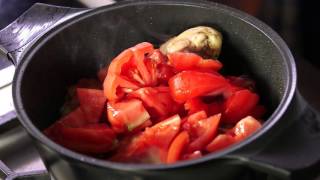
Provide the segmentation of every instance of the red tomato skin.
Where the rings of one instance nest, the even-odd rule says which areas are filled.
[[[169,64],[179,71],[188,70],[193,70],[206,71],[208,72],[213,71],[217,71],[221,69],[222,67],[222,62],[221,64],[218,60],[206,59],[205,60],[200,56],[194,53],[184,52],[176,52],[174,53],[168,54],[168,58]]]
[[[174,76],[169,80],[169,84],[170,92],[175,101],[180,102],[184,102],[188,100],[189,99],[205,95],[209,93],[213,93],[213,92],[218,94],[222,93],[224,89],[228,86],[228,83],[226,79],[225,79],[221,76],[210,73],[201,72],[193,71],[184,71],[179,73]]]
[[[172,142],[169,148],[168,153],[167,159],[167,163],[170,164],[174,163],[181,159],[182,154],[185,149],[189,143],[189,135],[187,131],[183,131],[179,133]]]
[[[236,142],[233,136],[232,136],[228,134],[219,134],[218,136],[213,139],[213,141],[212,141],[206,146],[206,150],[209,152],[213,152],[226,148],[231,145],[235,143]]]
[[[108,152],[113,149],[116,141],[116,136],[113,130],[112,130],[106,126],[102,127],[86,127],[76,128],[66,127],[62,125],[57,125],[55,130],[56,132],[56,139],[55,139],[57,143],[77,152],[88,154],[99,154]]]
[[[251,91],[244,89],[246,90],[242,90],[238,91],[233,95],[229,98],[226,100],[223,116],[223,122],[228,123],[236,123],[241,119],[249,115],[253,110],[257,104],[259,100],[259,96],[256,94],[251,92]]]
[[[219,71],[223,66],[223,65],[220,61],[211,59],[206,59],[201,61],[200,61],[198,65],[199,69],[207,69],[215,71]]]
[[[80,105],[80,107],[86,116],[88,122],[93,123],[98,123],[102,115],[105,105],[106,101],[106,97],[104,96],[104,92],[101,90],[91,89],[81,88],[77,88],[77,93]]]
[[[168,54],[168,60],[171,66],[178,70],[190,70],[198,67],[196,66],[202,61],[202,57],[194,53],[179,52],[175,52],[175,53]]]

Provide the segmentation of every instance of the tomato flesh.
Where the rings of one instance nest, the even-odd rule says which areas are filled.
[[[223,115],[223,121],[227,123],[235,123],[239,121],[241,119],[249,115],[253,111],[259,100],[259,96],[254,93],[250,91],[245,89],[246,90],[242,90],[238,91],[226,101],[225,105],[225,109]]]
[[[135,99],[130,99],[132,100],[123,101],[115,103],[111,103],[109,102],[107,106],[107,113],[108,119],[111,124],[113,129],[117,132],[120,133],[124,132],[131,131],[142,124],[146,121],[150,119],[150,117],[148,113],[142,104],[143,103],[139,100]]]
[[[239,142],[240,141],[246,138],[252,134],[256,131],[261,128],[261,123],[254,118],[250,116],[247,116],[239,121],[235,126],[233,130],[234,135],[235,137],[235,141]]]
[[[190,135],[190,143],[187,150],[189,153],[194,151],[203,149],[216,135],[218,128],[218,127],[220,120],[221,114],[216,114],[218,115],[211,116],[205,119],[200,119],[197,121],[188,118],[187,122],[185,122],[190,124],[189,127],[190,127],[188,131]]]
[[[223,91],[228,85],[228,83],[226,79],[225,79],[221,76],[209,73],[200,72],[194,71],[184,71],[182,72],[177,74],[169,80],[169,86],[171,94],[176,102],[184,102],[189,99],[205,95],[208,93],[212,93],[214,92],[218,94],[223,92]]]
[[[106,101],[106,98],[102,90],[91,89],[81,88],[77,88],[77,90],[78,98],[80,103],[80,107],[84,113],[87,119],[90,123],[98,123],[100,119],[103,112]]]
[[[225,148],[233,144],[234,142],[235,144],[235,140],[234,137],[228,134],[219,134],[218,136],[214,138],[212,142],[211,142],[206,146],[206,150],[209,152],[214,152]]]

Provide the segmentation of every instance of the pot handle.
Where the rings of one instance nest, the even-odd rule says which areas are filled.
[[[251,155],[239,153],[239,156],[233,156],[237,159],[250,168],[263,172],[280,179],[312,179],[319,175],[320,159],[320,113],[308,104],[306,102],[297,92],[296,95],[300,101],[300,110],[301,112],[297,119],[290,124],[270,141],[262,151]],[[294,108],[295,111],[300,111],[296,108]]]
[[[57,6],[39,3],[36,3],[25,12],[13,22],[6,27],[0,31],[0,53],[5,54],[7,59],[11,61],[16,66],[23,52],[32,42],[40,37],[44,34],[49,30],[59,24],[69,19],[85,12],[89,11],[91,9],[79,8],[74,8]],[[2,54],[2,58],[4,57]]]

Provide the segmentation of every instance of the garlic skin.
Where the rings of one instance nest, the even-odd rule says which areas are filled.
[[[223,38],[221,33],[215,29],[210,27],[202,26],[192,28],[188,29],[177,36],[174,37],[170,39],[166,42],[160,46],[160,51],[165,54],[168,54],[176,52],[194,52],[209,58],[217,58],[220,54],[222,43]]]

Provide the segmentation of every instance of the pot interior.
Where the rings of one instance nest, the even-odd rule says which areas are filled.
[[[65,100],[68,86],[76,83],[80,78],[89,77],[96,77],[96,72],[102,67],[108,64],[119,52],[140,42],[147,41],[157,45],[188,28],[200,25],[212,26],[222,32],[224,38],[222,52],[219,60],[224,64],[223,73],[230,75],[248,75],[255,80],[263,102],[268,108],[268,116],[277,108],[284,95],[289,82],[288,61],[284,59],[283,53],[270,37],[252,24],[246,22],[235,13],[231,13],[227,10],[214,6],[167,4],[149,3],[133,4],[109,8],[100,8],[83,16],[75,22],[56,28],[54,32],[50,32],[48,36],[42,37],[24,57],[16,83],[17,95],[21,101],[21,105],[27,116],[40,131],[49,126],[58,119],[60,109]],[[268,122],[274,120],[269,118]]]

